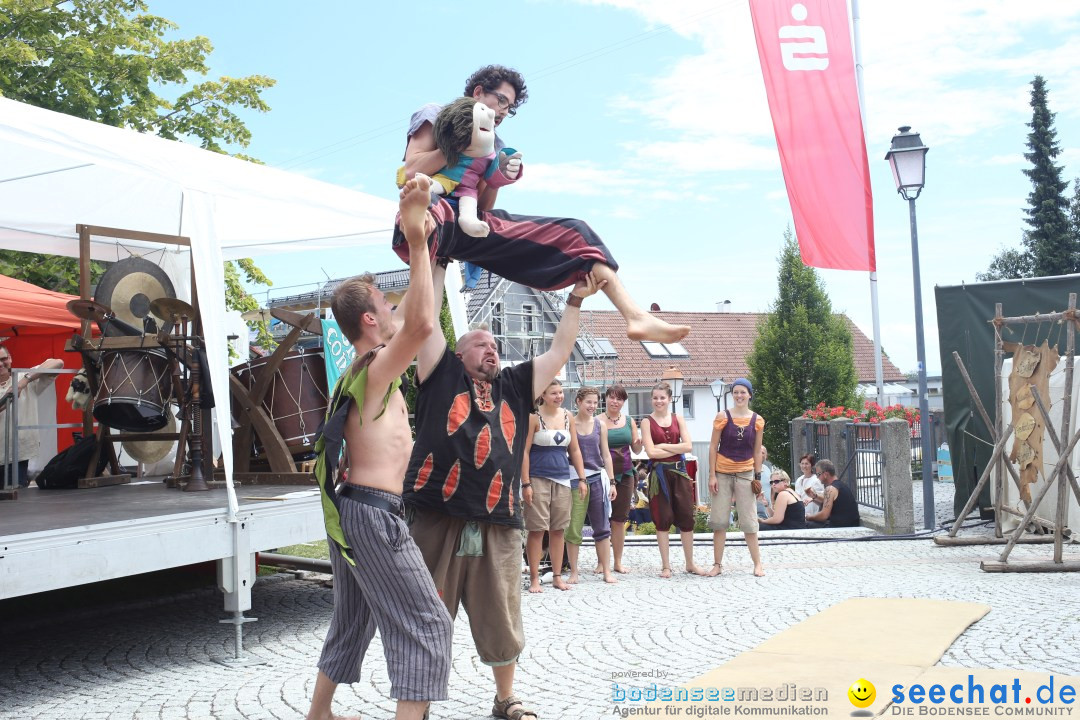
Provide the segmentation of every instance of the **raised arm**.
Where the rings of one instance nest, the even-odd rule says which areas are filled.
[[[568,361],[579,333],[580,321],[580,301],[573,298],[583,299],[592,295],[605,285],[606,281],[597,282],[590,272],[584,282],[578,282],[571,292],[561,320],[548,350],[533,360],[533,397],[539,397]]]
[[[436,264],[431,271],[433,294],[432,301],[426,304],[427,311],[434,320],[435,329],[428,337],[422,345],[418,353],[417,382],[423,382],[430,375],[442,357],[446,349],[446,341],[439,322],[441,313],[444,290],[446,268],[441,264]],[[423,254],[428,253],[425,246]]]
[[[40,379],[48,379],[55,382],[57,376],[51,373],[31,372],[20,378],[19,385],[19,390],[25,389],[30,383]],[[49,358],[32,369],[37,370],[57,370],[63,368],[63,361],[55,358]]]
[[[410,259],[410,285],[408,293],[411,299],[404,304],[401,327],[374,358],[368,368],[368,387],[382,388],[406,370],[424,343],[433,333],[434,324],[431,312],[433,292],[431,266],[426,242],[429,217],[427,210],[431,180],[423,174],[406,183],[401,192],[401,227],[409,245]]]

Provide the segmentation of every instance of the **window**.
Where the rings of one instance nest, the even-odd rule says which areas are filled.
[[[497,338],[504,334],[504,311],[502,302],[493,303],[491,319],[491,334]]]
[[[617,353],[612,343],[606,338],[595,338],[584,335],[578,337],[577,345],[583,357],[588,360],[611,358],[617,358]]]
[[[693,394],[691,393],[687,393],[682,396],[682,414],[687,419],[694,419]]]
[[[526,334],[535,334],[539,332],[539,314],[536,306],[530,303],[525,303],[521,305],[522,321],[522,332]]]
[[[642,341],[642,345],[650,356],[656,358],[679,357],[689,357],[691,353],[680,343],[662,343],[646,341]]]

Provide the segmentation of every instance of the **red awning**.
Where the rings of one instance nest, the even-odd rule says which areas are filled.
[[[78,297],[51,291],[0,274],[0,336],[15,336],[25,334],[54,334],[65,329],[78,330],[82,322],[66,309],[66,303]]]

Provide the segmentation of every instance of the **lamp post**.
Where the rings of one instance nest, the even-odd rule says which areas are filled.
[[[671,412],[675,414],[678,401],[681,399],[683,386],[683,376],[680,370],[672,364],[666,369],[660,379],[666,382],[672,387],[672,403],[673,407]]]
[[[915,309],[919,405],[922,458],[924,521],[926,530],[933,529],[935,525],[934,498],[931,469],[932,445],[928,399],[924,331],[915,201],[924,186],[925,174],[925,157],[929,149],[924,146],[918,133],[912,133],[910,126],[901,126],[898,134],[893,136],[890,149],[885,158],[890,164],[897,190],[908,202],[909,206]]]
[[[721,411],[721,400],[724,399],[724,405],[723,409],[726,410],[727,406],[726,398],[727,384],[723,378],[719,378],[710,384],[710,388],[717,403],[717,411]]]

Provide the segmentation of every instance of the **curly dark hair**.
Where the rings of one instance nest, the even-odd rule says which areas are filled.
[[[471,97],[476,87],[481,86],[485,92],[495,92],[503,82],[509,83],[515,90],[516,99],[512,107],[517,108],[526,102],[528,98],[527,88],[523,76],[516,70],[500,65],[487,65],[473,73],[466,82],[464,95]]]
[[[452,168],[456,165],[462,152],[467,149],[472,140],[473,124],[473,109],[478,101],[471,97],[463,97],[455,100],[442,108],[436,117],[433,128],[434,137],[437,148],[446,157],[446,166]]]

